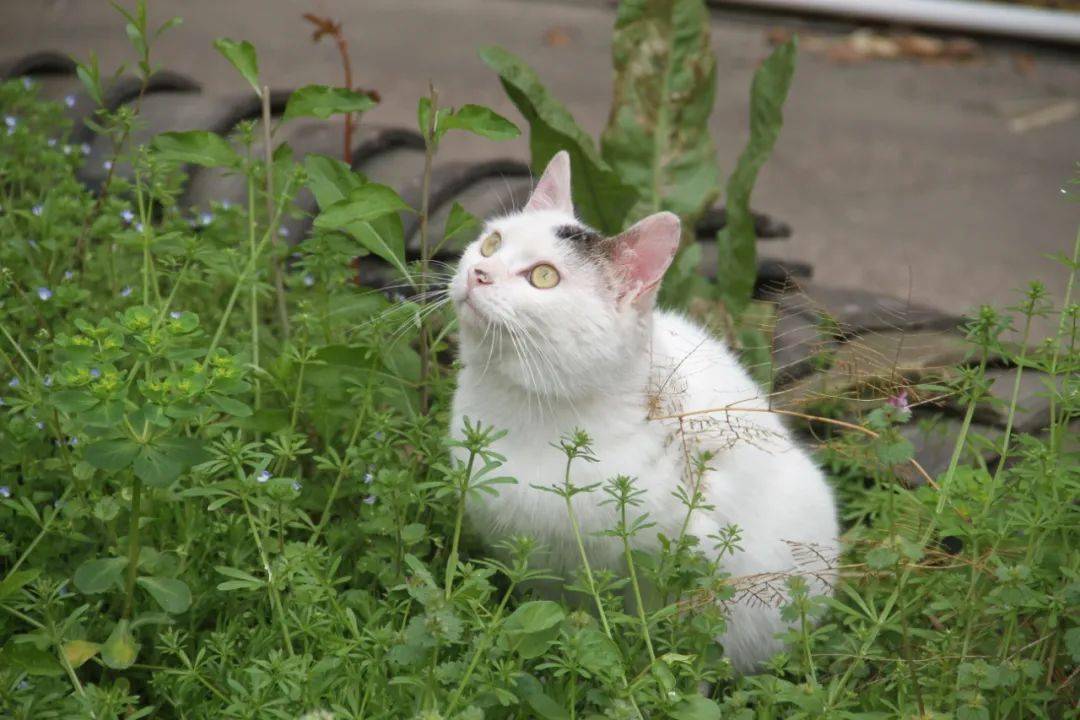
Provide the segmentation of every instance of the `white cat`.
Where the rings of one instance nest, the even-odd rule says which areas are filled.
[[[459,318],[461,370],[453,406],[452,432],[459,437],[464,418],[509,431],[493,447],[507,459],[497,474],[515,477],[518,484],[498,486],[499,496],[469,503],[469,517],[480,534],[490,543],[517,533],[534,536],[547,551],[535,562],[569,578],[581,563],[563,498],[532,487],[562,484],[566,455],[550,444],[579,427],[589,433],[598,463],[575,462],[571,478],[577,486],[603,482],[621,473],[635,478],[644,503],[637,509],[657,525],[635,537],[639,546],[656,550],[658,533],[678,538],[687,510],[674,494],[681,482],[689,491],[696,480],[691,462],[703,451],[715,452],[702,479],[702,493],[713,510],[694,512],[688,530],[708,553],[714,542],[706,539],[732,523],[740,528],[742,550],[724,558],[721,566],[745,587],[764,584],[772,574],[805,573],[813,592],[827,592],[839,546],[834,498],[821,472],[768,407],[762,392],[728,349],[687,318],[653,308],[656,291],[680,241],[680,222],[666,211],[646,218],[615,238],[603,238],[576,220],[571,203],[570,158],[564,151],[554,156],[522,212],[488,221],[479,239],[466,249],[449,290]],[[730,605],[729,629],[720,640],[737,670],[747,673],[782,647],[775,635],[784,629],[775,596],[766,602],[743,595]],[[597,534],[615,527],[614,509],[601,491],[575,495],[574,504],[591,565],[625,572],[620,540]],[[732,406],[731,410],[674,417],[678,413]]]

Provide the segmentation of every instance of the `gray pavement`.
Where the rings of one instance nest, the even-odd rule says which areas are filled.
[[[980,58],[969,64],[926,65],[905,61],[875,61],[843,67],[815,53],[802,51],[780,143],[760,178],[753,205],[792,224],[794,238],[764,248],[771,256],[810,261],[820,283],[885,292],[960,313],[983,301],[1005,305],[1017,299],[1013,289],[1038,278],[1059,298],[1064,293],[1065,271],[1042,256],[1071,249],[1080,221],[1080,204],[1067,200],[1060,190],[1080,159],[1080,118],[1019,134],[1010,131],[1006,113],[1022,103],[1080,100],[1080,54],[1028,49],[1035,61],[1026,72],[1017,66],[1014,47],[984,43]],[[185,23],[162,40],[156,50],[157,63],[198,79],[211,94],[243,93],[245,84],[210,46],[219,35],[250,40],[257,46],[264,76],[274,87],[340,82],[341,72],[332,44],[313,45],[301,12],[312,11],[342,20],[350,42],[356,84],[380,91],[384,102],[363,120],[380,124],[414,124],[417,99],[432,79],[446,103],[480,102],[518,119],[494,75],[477,59],[476,48],[497,43],[526,58],[586,129],[596,136],[606,121],[611,92],[610,45],[613,7],[597,0],[579,3],[514,0],[213,0],[150,3],[156,20],[182,14]],[[105,0],[0,0],[0,56],[50,48],[84,57],[94,49],[106,70],[131,59],[121,22]],[[720,78],[713,124],[722,171],[729,172],[746,137],[748,82],[757,63],[769,52],[766,31],[784,20],[719,12],[713,14],[713,37]],[[498,144],[458,136],[447,141],[443,152],[454,157],[528,156],[526,140]]]

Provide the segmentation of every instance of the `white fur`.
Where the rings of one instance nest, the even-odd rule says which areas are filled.
[[[569,578],[581,564],[563,499],[532,487],[561,485],[567,458],[551,444],[577,427],[589,432],[598,463],[575,462],[571,475],[576,486],[602,482],[622,473],[634,477],[644,494],[641,508],[656,525],[635,538],[639,546],[657,550],[657,533],[677,538],[687,512],[673,492],[694,482],[686,461],[704,450],[716,451],[701,488],[713,511],[693,514],[689,529],[707,552],[714,552],[709,537],[731,523],[741,528],[743,551],[724,559],[722,565],[742,587],[761,586],[769,578],[750,578],[758,574],[804,572],[814,592],[827,592],[830,560],[838,554],[838,532],[833,495],[822,474],[775,414],[731,410],[676,419],[655,419],[681,412],[731,406],[741,409],[766,409],[767,399],[732,353],[703,329],[679,314],[652,310],[651,296],[638,303],[620,299],[619,279],[598,262],[584,258],[553,233],[559,225],[580,224],[566,209],[529,210],[489,222],[481,237],[498,230],[503,244],[490,258],[482,258],[477,241],[465,251],[450,291],[459,315],[461,370],[453,406],[452,432],[458,437],[465,417],[509,431],[493,448],[508,459],[498,473],[516,478],[517,484],[499,486],[499,496],[469,503],[469,519],[489,543],[519,533],[535,537],[547,551],[535,562]],[[729,629],[721,640],[736,669],[747,672],[782,648],[775,635],[784,629],[775,595],[763,603],[742,593],[730,607]],[[591,565],[625,572],[619,540],[597,534],[615,526],[614,509],[599,490],[573,499]],[[537,289],[527,281],[527,271],[539,261],[554,264],[562,278],[555,288]],[[479,262],[493,276],[491,283],[469,289],[466,277]],[[783,579],[771,578],[773,587],[783,588]]]

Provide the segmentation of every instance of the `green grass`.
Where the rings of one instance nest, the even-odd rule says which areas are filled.
[[[497,428],[467,428],[468,466],[451,463],[447,435],[453,327],[446,309],[417,301],[396,302],[352,284],[351,258],[374,251],[371,236],[326,225],[292,249],[280,242],[275,227],[299,188],[310,184],[324,209],[343,196],[354,214],[386,195],[355,178],[335,177],[331,159],[299,166],[283,151],[275,157],[272,183],[245,127],[223,147],[207,137],[176,137],[133,152],[134,182],[113,176],[107,193],[94,197],[74,179],[82,152],[67,145],[60,107],[36,99],[36,88],[15,82],[0,86],[0,103],[11,131],[0,130],[0,378],[0,716],[15,718],[678,718],[1058,718],[1074,712],[1080,647],[1077,516],[1078,455],[1069,427],[1079,412],[1075,249],[1062,259],[1071,294],[1055,305],[1034,284],[1012,310],[984,309],[970,320],[971,357],[949,389],[968,410],[951,466],[930,485],[909,489],[897,478],[912,449],[896,433],[909,414],[884,406],[853,420],[868,432],[834,431],[818,451],[842,501],[846,549],[834,598],[811,599],[797,575],[768,581],[790,586],[788,649],[757,675],[735,677],[716,641],[738,583],[699,550],[707,543],[727,550],[739,543],[737,527],[718,538],[667,537],[656,556],[631,550],[631,538],[650,529],[624,520],[610,532],[625,541],[630,575],[620,578],[588,568],[567,581],[585,600],[563,604],[532,599],[523,587],[548,573],[530,561],[535,542],[519,537],[497,553],[479,545],[461,511],[467,494],[499,491],[499,457],[488,449]],[[981,441],[970,433],[970,418],[986,399],[985,360],[1002,356],[1020,373],[1039,371],[1054,379],[1050,428],[1037,436],[1007,432],[1005,464],[959,462]],[[205,216],[176,204],[183,163],[208,152],[249,179],[246,207],[214,205]],[[614,478],[599,488],[574,485],[575,463],[588,462],[588,436],[560,437],[569,460],[558,494],[592,493],[624,510],[637,502],[633,478]],[[1003,330],[1044,314],[1057,318],[1060,332],[1037,347],[1018,348],[999,341]],[[624,586],[656,586],[667,604],[638,610],[623,607]],[[137,119],[123,112],[97,117],[105,132],[119,139]],[[391,214],[372,216],[375,237],[394,239]],[[277,282],[286,253],[300,255]],[[683,497],[699,513],[701,497]]]

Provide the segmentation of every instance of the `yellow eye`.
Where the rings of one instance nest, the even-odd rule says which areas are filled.
[[[480,249],[481,255],[485,257],[490,257],[494,252],[498,250],[501,245],[501,237],[500,233],[496,231],[487,236],[482,242]]]
[[[560,276],[557,270],[551,264],[540,264],[533,268],[529,277],[531,284],[535,287],[541,289],[549,289],[556,286],[560,280]]]

